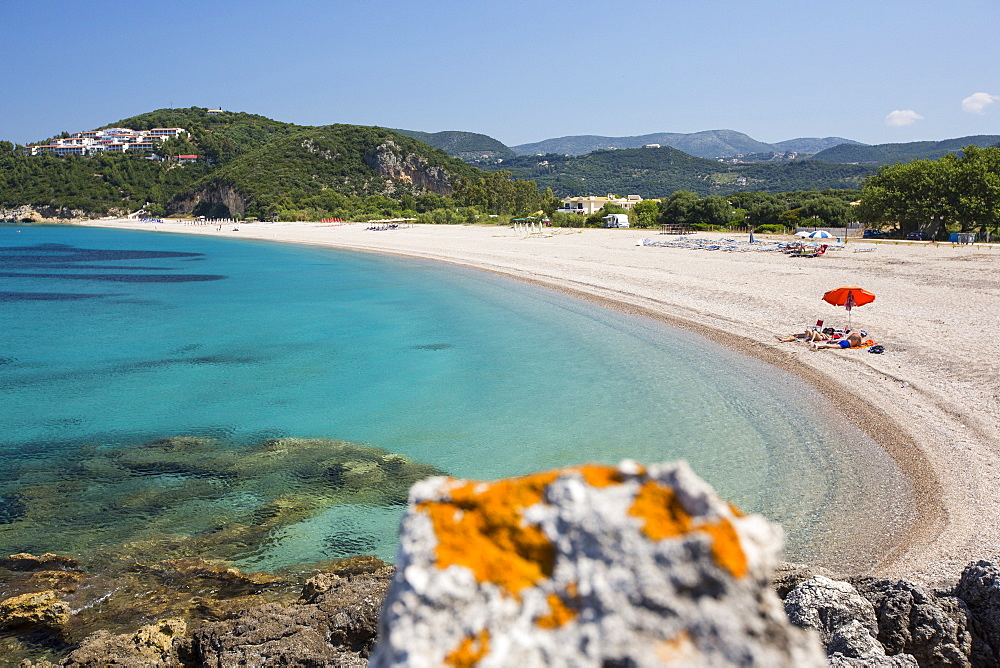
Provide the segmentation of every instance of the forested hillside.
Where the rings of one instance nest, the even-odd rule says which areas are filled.
[[[852,189],[860,187],[863,178],[874,171],[873,167],[804,161],[743,165],[728,165],[715,160],[697,158],[672,148],[663,148],[599,151],[583,156],[546,155],[542,156],[524,156],[503,162],[503,168],[510,171],[515,178],[531,179],[543,187],[550,187],[558,196],[614,193],[658,197],[684,189],[703,195],[748,191],[779,192],[795,190]]]
[[[471,164],[495,162],[499,159],[508,159],[517,155],[514,151],[499,141],[486,135],[471,132],[453,131],[445,131],[434,133],[396,129],[397,133],[416,139],[433,147],[441,149],[449,155],[459,158]]]
[[[973,145],[980,147],[990,147],[1000,142],[1000,135],[980,135],[939,141],[926,141],[902,143],[892,143],[868,146],[862,145],[840,145],[817,153],[813,158],[828,162],[885,165],[921,159],[938,159],[949,153],[958,153],[964,146]]]
[[[318,128],[301,128],[253,148],[216,169],[170,202],[170,211],[182,213],[201,211],[216,213],[223,208],[235,214],[259,217],[305,217],[348,216],[357,211],[390,214],[401,209],[432,208],[445,196],[453,194],[459,179],[476,179],[482,173],[463,162],[425,144],[387,129],[348,125],[332,125]]]
[[[23,205],[67,215],[120,215],[141,210],[154,217],[175,213],[188,215],[270,217],[286,219],[354,218],[409,215],[491,202],[507,213],[538,211],[544,198],[534,184],[515,184],[488,174],[420,141],[383,128],[346,125],[315,127],[299,126],[241,112],[210,113],[206,108],[163,109],[103,125],[144,130],[156,127],[180,127],[188,131],[188,136],[169,140],[157,147],[158,158],[138,151],[59,157],[48,154],[27,157],[10,142],[0,142],[0,209],[14,210]],[[183,164],[173,157],[196,154],[197,162]]]

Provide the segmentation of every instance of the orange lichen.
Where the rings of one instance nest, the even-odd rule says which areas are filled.
[[[472,668],[488,653],[490,636],[489,631],[485,628],[474,637],[468,636],[450,653],[444,658],[444,664],[456,668]]]
[[[547,601],[550,609],[549,613],[536,619],[536,623],[540,628],[551,629],[558,628],[575,618],[578,614],[577,610],[567,605],[565,601],[555,594],[548,594]]]
[[[684,509],[671,488],[663,486],[653,481],[648,481],[643,484],[630,509],[628,514],[645,520],[642,530],[653,541],[685,534],[692,530],[692,518]]]
[[[623,474],[614,467],[591,464],[577,468],[586,482],[593,487],[598,488],[602,488],[617,484],[621,484],[623,480]]]
[[[694,644],[689,633],[685,630],[681,630],[675,637],[669,640],[664,640],[660,642],[655,646],[654,650],[658,659],[664,663],[681,663],[694,662],[698,657],[699,652],[697,648]]]
[[[721,518],[715,523],[706,523],[695,525],[691,516],[684,509],[671,488],[663,486],[653,481],[647,481],[640,489],[629,511],[630,515],[646,520],[641,530],[652,540],[656,541],[671,537],[681,536],[695,530],[707,533],[712,539],[712,553],[717,564],[728,571],[735,577],[743,577],[747,571],[747,562],[736,529],[728,519]]]
[[[555,549],[551,542],[538,527],[525,524],[523,514],[525,509],[542,501],[545,489],[560,473],[556,471],[489,483],[468,483],[450,490],[450,500],[422,503],[417,507],[430,515],[438,542],[436,553],[438,568],[458,565],[470,568],[479,582],[492,582],[517,598],[522,589],[534,585],[553,574]]]
[[[735,577],[740,578],[744,576],[748,569],[747,560],[735,528],[729,520],[722,518],[716,524],[708,524],[698,528],[713,537],[712,551],[714,559],[719,565],[727,570]]]

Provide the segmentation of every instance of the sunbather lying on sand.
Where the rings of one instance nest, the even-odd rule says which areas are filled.
[[[801,340],[809,342],[824,341],[829,341],[832,337],[832,329],[821,331],[817,329],[809,329],[804,332],[786,336],[781,336],[777,337],[779,341],[786,342],[791,342]]]
[[[870,346],[874,343],[870,340],[866,340],[867,332],[865,329],[858,332],[852,332],[848,334],[843,338],[832,342],[811,342],[811,347],[815,350],[827,348],[857,348]]]

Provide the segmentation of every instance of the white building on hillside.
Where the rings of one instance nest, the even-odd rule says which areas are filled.
[[[587,196],[570,197],[562,199],[562,207],[556,211],[567,213],[577,213],[583,215],[591,215],[597,212],[606,204],[611,204],[619,206],[630,211],[634,206],[644,200],[638,195],[630,195],[625,198],[617,197],[611,193],[607,197]]]
[[[47,144],[26,146],[23,150],[26,155],[38,155],[42,153],[49,153],[61,156],[68,155],[92,155],[103,152],[122,152],[131,150],[149,152],[154,152],[159,143],[165,140],[185,136],[189,133],[182,128],[156,128],[146,131],[139,131],[128,128],[106,128],[102,130],[95,130],[75,133],[68,137],[55,139]]]

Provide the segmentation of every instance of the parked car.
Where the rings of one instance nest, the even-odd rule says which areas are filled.
[[[884,238],[888,236],[888,234],[880,230],[874,229],[865,229],[863,232],[863,238],[867,239],[874,238]]]
[[[911,232],[906,235],[906,240],[926,240],[927,236],[921,232]]]

